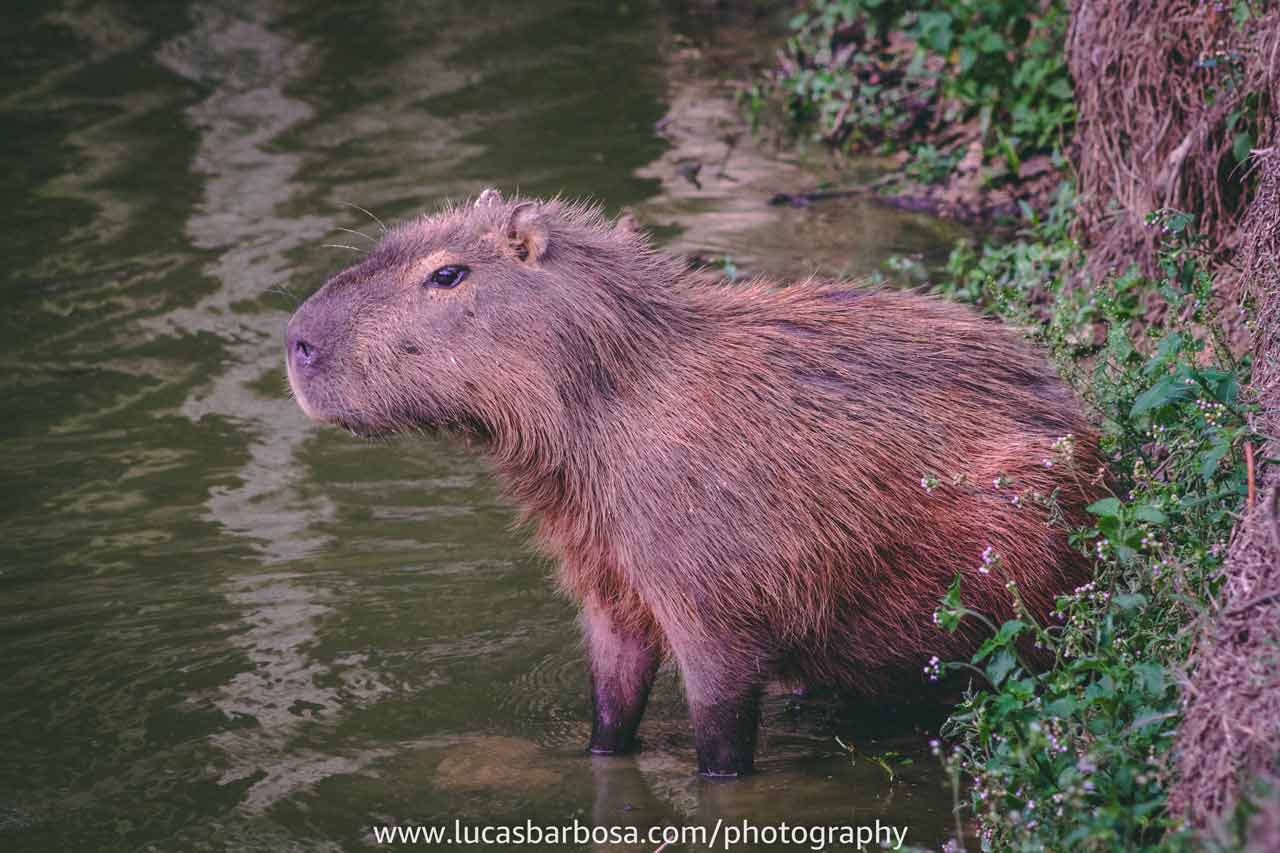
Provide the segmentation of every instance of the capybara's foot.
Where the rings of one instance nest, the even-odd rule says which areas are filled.
[[[602,737],[598,739],[594,736],[587,747],[587,752],[593,755],[607,756],[612,755],[624,755],[640,751],[642,743],[640,738],[633,736],[627,738],[619,737]]]
[[[710,779],[729,779],[747,775],[754,772],[753,756],[749,753],[745,754],[733,749],[716,750],[711,754],[704,754],[703,748],[698,749],[698,772],[702,777]]]
[[[754,772],[753,768],[749,768],[742,771],[724,771],[701,769],[698,771],[700,776],[707,779],[720,780],[735,779]]]
[[[759,718],[759,691],[753,689],[730,700],[707,706],[694,705],[693,712],[699,773],[706,778],[731,778],[753,773],[753,761]]]

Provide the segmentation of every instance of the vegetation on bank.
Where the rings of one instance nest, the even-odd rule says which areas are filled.
[[[1146,219],[1156,263],[1132,265],[1089,280],[1086,249],[1075,240],[1078,185],[1064,179],[1041,210],[1022,201],[1022,228],[1011,241],[957,247],[942,275],[930,275],[901,258],[890,265],[896,274],[1019,324],[1047,350],[1099,422],[1113,495],[1090,506],[1093,523],[1068,535],[1096,561],[1094,581],[1059,599],[1052,624],[1040,625],[1030,613],[991,628],[991,638],[971,661],[931,661],[924,670],[934,678],[949,670],[970,673],[978,686],[951,715],[935,748],[967,801],[956,821],[976,819],[984,850],[1180,850],[1203,845],[1166,806],[1175,768],[1169,759],[1182,714],[1182,690],[1196,634],[1219,591],[1228,539],[1265,460],[1249,452],[1261,444],[1249,425],[1259,406],[1240,391],[1250,382],[1251,359],[1232,350],[1214,281],[1221,271],[1222,247],[1186,213],[1161,209]],[[795,17],[776,71],[747,91],[748,104],[758,116],[772,103],[791,121],[845,151],[903,152],[903,172],[917,183],[954,181],[966,158],[980,157],[984,183],[1019,182],[1031,157],[1063,165],[1076,107],[1064,57],[1068,15],[1063,0],[948,0],[928,4],[907,0],[822,0]],[[966,578],[960,576],[935,615],[946,628],[987,617],[965,607]],[[1055,651],[1054,667],[1039,673],[1023,665],[1018,650],[1029,642]],[[1016,482],[1002,482],[1010,500],[1054,506],[1055,496],[1023,492]],[[1222,840],[1228,847],[1242,843],[1247,802]],[[999,554],[974,555],[974,572],[1000,572]],[[1073,465],[1071,436],[1063,436],[1052,464]],[[1256,133],[1256,122],[1224,115],[1228,131]],[[1250,3],[1219,4],[1223,16],[1248,17]]]
[[[1010,208],[1021,186],[1038,174],[1051,180],[1062,162],[1055,157],[1076,118],[1062,44],[1067,20],[1064,0],[972,0],[968,2],[925,3],[918,0],[830,0],[812,3],[790,21],[793,33],[780,52],[778,68],[745,92],[745,100],[758,120],[770,106],[780,107],[789,125],[807,131],[846,152],[896,154],[903,159],[900,187],[918,198],[941,192],[941,185],[962,183],[969,214]],[[956,213],[956,206],[943,197],[936,206]]]
[[[1179,684],[1199,625],[1217,591],[1227,541],[1248,491],[1249,465],[1242,448],[1253,441],[1239,389],[1249,381],[1249,359],[1234,357],[1221,337],[1203,245],[1188,215],[1164,212],[1151,221],[1163,233],[1159,275],[1149,279],[1133,269],[1089,289],[1068,287],[1068,276],[1081,260],[1069,232],[1072,189],[1066,184],[1054,208],[1010,243],[954,252],[941,291],[971,301],[1025,326],[1045,347],[1100,421],[1103,448],[1111,462],[1114,495],[1089,507],[1095,523],[1069,535],[1097,561],[1094,581],[1057,600],[1056,623],[1042,626],[1029,614],[1000,626],[974,660],[943,665],[981,668],[984,689],[970,693],[943,729],[946,765],[967,778],[969,802],[987,849],[1175,850],[1194,845],[1164,807],[1172,769],[1167,761],[1180,718]],[[1055,666],[1041,674],[1021,665],[1015,645],[1023,637],[1057,652]],[[938,613],[945,627],[984,617],[964,608],[964,578],[959,578]],[[1009,483],[1011,494],[1052,505],[1053,495],[1018,495],[1017,483]],[[1147,301],[1154,295],[1167,308],[1152,320]],[[1072,465],[1069,441],[1053,464]]]

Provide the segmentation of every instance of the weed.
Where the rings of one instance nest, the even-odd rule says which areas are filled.
[[[773,91],[784,99],[792,118],[831,142],[859,149],[891,148],[922,139],[938,124],[976,120],[989,157],[1003,158],[1013,173],[1028,155],[1053,149],[1075,121],[1075,109],[1063,49],[1067,16],[1063,0],[947,0],[941,3],[923,3],[918,0],[817,0],[791,21],[793,36],[787,41],[781,70],[773,79]],[[959,160],[958,152],[943,153],[929,144],[912,148],[914,177],[929,183],[939,181]],[[765,89],[757,86],[751,96],[758,112]],[[907,47],[889,38],[891,31],[909,39]]]
[[[1094,523],[1069,532],[1073,542],[1096,559],[1095,580],[1058,599],[1052,625],[1042,625],[1019,603],[1016,585],[1008,584],[1019,618],[988,627],[992,635],[970,661],[933,663],[936,668],[974,673],[982,690],[972,690],[944,727],[948,771],[972,779],[968,804],[979,820],[984,849],[1180,850],[1192,843],[1164,808],[1170,770],[1166,760],[1179,719],[1179,677],[1192,645],[1191,626],[1214,596],[1225,545],[1246,489],[1241,443],[1251,438],[1237,390],[1248,378],[1249,362],[1235,360],[1209,330],[1218,328],[1202,248],[1185,213],[1160,212],[1149,223],[1163,233],[1159,277],[1150,280],[1131,270],[1092,289],[1068,289],[1064,275],[1077,251],[1067,235],[1071,193],[1066,189],[1052,212],[1008,246],[960,249],[952,258],[946,291],[1015,320],[1030,321],[1046,299],[1052,306],[1049,322],[1032,326],[1102,421],[1102,447],[1111,459],[1115,494],[1088,507]],[[957,577],[935,617],[949,630],[966,620],[988,621],[963,604],[964,577]],[[1020,660],[1018,646],[1029,642],[1054,652],[1054,666],[1037,673]],[[1167,306],[1159,320],[1143,314],[1143,306],[1154,292]],[[973,570],[1000,573],[999,556],[993,553]]]

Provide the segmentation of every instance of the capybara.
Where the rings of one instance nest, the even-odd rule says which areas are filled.
[[[681,673],[693,721],[700,772],[732,776],[752,770],[761,692],[772,681],[824,686],[874,699],[925,688],[928,658],[968,658],[984,638],[975,624],[949,635],[932,616],[958,572],[967,604],[999,621],[1013,616],[1011,580],[1032,612],[1047,618],[1055,597],[1087,578],[1088,562],[1068,544],[1064,521],[1079,521],[1096,492],[1097,449],[1091,428],[1062,382],[1018,335],[962,306],[916,294],[826,281],[728,283],[656,251],[634,226],[607,222],[596,209],[560,201],[508,200],[488,189],[476,201],[395,227],[357,264],[333,277],[295,312],[286,331],[287,369],[296,400],[309,416],[368,436],[433,428],[465,435],[487,451],[507,494],[559,564],[559,583],[580,607],[594,703],[591,752],[630,751],[659,662],[669,654]]]

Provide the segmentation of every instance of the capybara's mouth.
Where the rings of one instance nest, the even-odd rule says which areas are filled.
[[[371,439],[383,437],[399,431],[396,426],[372,421],[356,412],[340,409],[336,411],[330,409],[322,403],[324,396],[308,392],[295,378],[290,371],[290,386],[294,400],[306,415],[315,422],[340,428],[357,437]]]
[[[375,424],[344,417],[336,417],[324,421],[345,430],[355,437],[371,440],[388,438],[404,430],[383,424]]]

